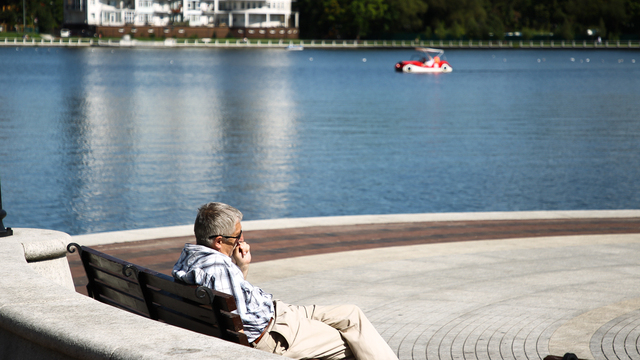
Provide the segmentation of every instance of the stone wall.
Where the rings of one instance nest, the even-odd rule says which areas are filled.
[[[148,319],[101,303],[74,291],[70,273],[64,250],[71,239],[68,234],[47,230],[13,228],[14,236],[0,238],[0,329],[0,359],[34,360],[85,359],[153,359],[158,360],[179,358],[183,360],[208,359],[238,359],[261,360],[282,358],[264,352]]]

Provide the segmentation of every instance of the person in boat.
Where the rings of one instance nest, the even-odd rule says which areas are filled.
[[[200,207],[195,221],[194,228],[197,244],[186,244],[171,274],[176,278],[186,283],[207,286],[236,297],[237,311],[243,322],[244,331],[253,347],[261,350],[291,358],[335,359],[353,358],[358,359],[399,359],[358,307],[354,305],[320,306],[315,305],[303,306],[290,305],[278,300],[274,300],[272,295],[246,281],[251,259],[250,245],[244,239],[241,222],[243,216],[240,211],[226,204],[213,202]]]
[[[431,67],[435,65],[435,66],[439,66],[440,62],[440,60],[439,56],[435,56],[434,58],[430,58],[427,62],[424,63],[426,66]]]

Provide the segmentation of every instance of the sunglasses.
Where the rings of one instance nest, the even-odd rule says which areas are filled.
[[[227,239],[231,239],[240,240],[241,236],[242,238],[243,231],[241,230],[238,236],[232,236],[216,235],[212,235],[207,238],[212,239],[217,237],[220,236]]]

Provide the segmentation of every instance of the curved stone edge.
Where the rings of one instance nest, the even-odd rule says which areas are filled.
[[[551,354],[558,355],[562,355],[570,350],[580,358],[585,359],[593,359],[595,358],[591,351],[590,346],[591,339],[596,332],[603,326],[610,321],[630,312],[640,309],[640,298],[635,298],[609,305],[589,311],[570,320],[557,329],[552,335],[549,342],[549,350]]]
[[[243,220],[243,227],[244,231],[280,229],[322,226],[336,226],[374,224],[414,222],[449,221],[514,220],[568,219],[591,218],[623,218],[640,217],[640,210],[578,210],[574,211],[538,211],[502,212],[434,213],[377,215],[361,215],[278,219],[264,220]],[[166,227],[97,233],[73,236],[73,241],[86,246],[92,246],[124,242],[129,242],[174,237],[184,237],[193,235],[193,225],[179,225]]]
[[[50,245],[58,241],[50,238],[68,239],[68,234],[30,229],[14,229],[14,235],[0,239],[0,318],[0,358],[23,359],[174,359],[178,357],[185,360],[206,358],[211,359],[278,359],[274,355],[144,318],[95,301],[39,274],[25,258],[25,251],[32,251],[44,256],[45,251],[37,248],[37,236],[43,236],[43,246],[56,252],[57,245]]]

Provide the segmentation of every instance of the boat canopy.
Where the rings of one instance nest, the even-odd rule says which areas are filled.
[[[440,49],[430,48],[417,47],[416,49],[417,51],[433,53],[444,53],[444,50]]]
[[[436,58],[439,60],[444,54],[444,50],[440,49],[430,48],[416,47],[416,51],[420,52],[430,60]],[[432,54],[436,54],[433,57]],[[421,61],[425,61],[427,59],[425,59]]]

